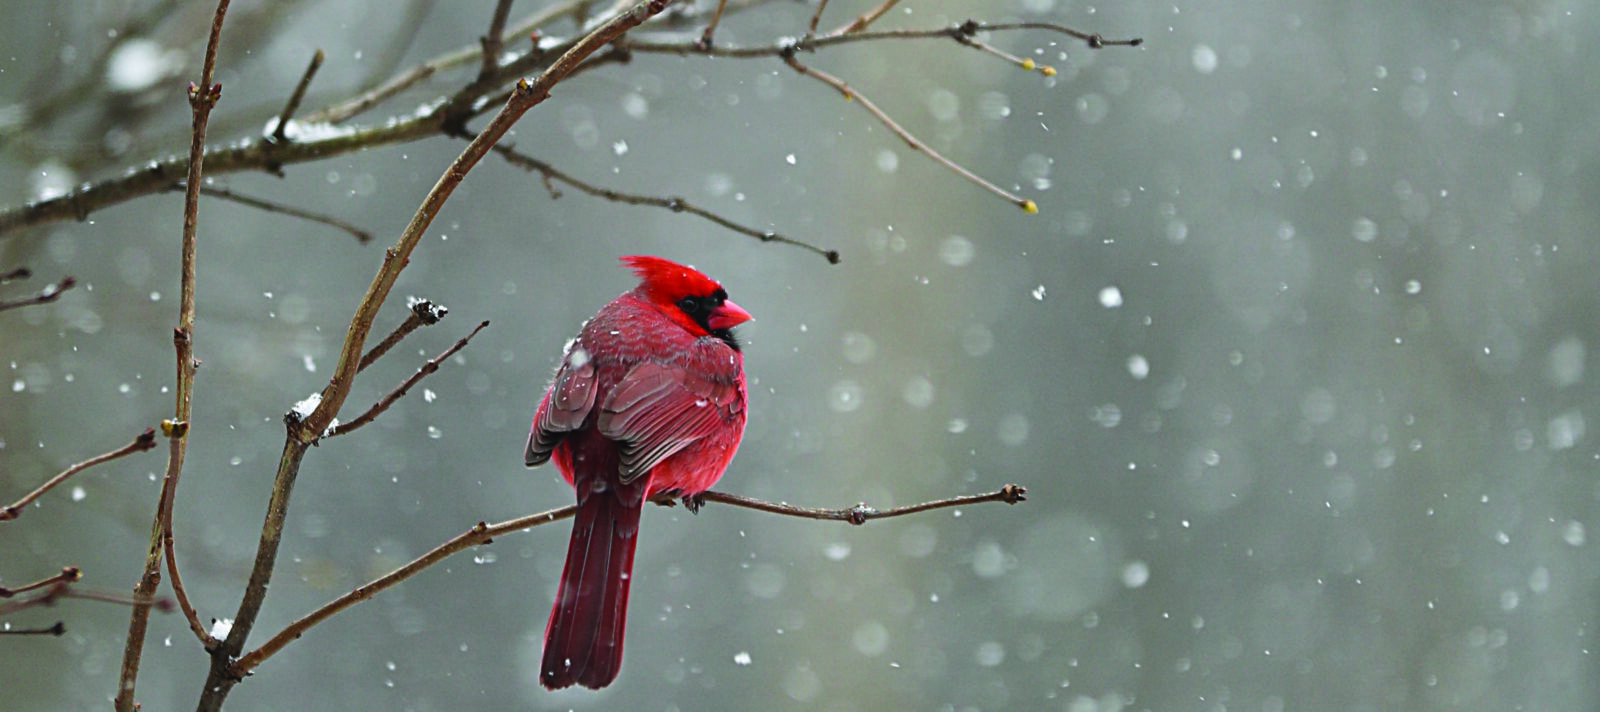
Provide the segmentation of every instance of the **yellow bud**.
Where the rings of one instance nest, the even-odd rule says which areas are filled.
[[[1032,58],[1022,60],[1021,66],[1024,70],[1028,71],[1032,71],[1036,68],[1036,64]]]
[[[1039,211],[1037,204],[1033,201],[1024,199],[1021,206],[1025,213],[1030,214],[1037,214]]]
[[[1057,70],[1052,66],[1046,65],[1041,67],[1040,72],[1041,70],[1042,74],[1048,77],[1052,77],[1057,74]]]

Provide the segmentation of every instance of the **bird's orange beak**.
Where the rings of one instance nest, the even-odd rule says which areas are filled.
[[[707,320],[707,325],[714,330],[726,329],[754,319],[749,313],[730,300],[725,300],[722,305],[712,310]]]

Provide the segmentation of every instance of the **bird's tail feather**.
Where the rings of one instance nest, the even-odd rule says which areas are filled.
[[[621,664],[627,602],[642,502],[614,492],[595,492],[581,501],[575,517],[565,567],[547,626],[540,682],[549,689],[558,689],[577,684],[596,690],[613,682]]]

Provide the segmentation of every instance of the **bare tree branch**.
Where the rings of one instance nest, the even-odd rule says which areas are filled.
[[[903,128],[869,99],[855,90],[842,80],[827,73],[802,64],[791,54],[783,58],[786,64],[801,74],[818,80],[834,88],[848,100],[859,100],[859,104],[914,150],[925,154],[954,173],[1016,205],[1028,213],[1033,214],[1039,211],[1034,201],[1012,194],[945,157]]]
[[[272,135],[275,142],[282,142],[287,140],[286,129],[294,114],[298,109],[311,82],[325,59],[325,53],[319,48],[314,54],[308,66],[279,116]]]
[[[809,39],[814,37],[821,17],[828,4],[829,0],[821,0],[809,23],[806,38]]]
[[[711,48],[714,34],[720,22],[727,5],[727,0],[718,0],[711,19],[703,31],[699,41],[699,46],[706,48]]]
[[[15,588],[0,587],[0,598],[10,598],[23,593],[52,586],[59,583],[68,583],[80,580],[82,575],[80,568],[73,566],[66,566],[58,573],[40,580]]]
[[[503,33],[511,5],[513,0],[499,0],[494,11],[488,32],[482,37],[480,42],[482,50],[482,65],[479,77],[483,79],[492,78],[499,67],[499,56],[503,48]]]
[[[247,675],[263,662],[321,622],[411,577],[455,553],[492,542],[496,537],[571,518],[576,512],[576,505],[571,505],[490,525],[481,522],[409,563],[328,603],[295,621],[258,648],[239,658],[231,667],[230,674],[237,679]],[[933,510],[989,502],[1017,503],[1025,500],[1026,488],[1009,483],[996,492],[981,495],[961,496],[881,511],[863,504],[843,509],[819,509],[765,501],[744,496],[708,491],[693,499],[705,502],[717,502],[780,515],[819,520],[837,520],[859,525],[870,520],[901,516]],[[670,505],[671,499],[657,499],[658,503]]]
[[[710,211],[690,203],[684,198],[655,196],[627,193],[611,189],[598,187],[573,177],[538,159],[515,151],[513,147],[501,144],[495,147],[495,151],[512,164],[527,170],[540,172],[547,182],[551,180],[559,181],[590,195],[625,204],[662,207],[677,212],[686,212],[703,218],[732,231],[753,237],[764,242],[775,242],[799,247],[820,255],[835,265],[841,260],[838,251],[820,247],[770,231],[761,231],[741,225]]]
[[[949,508],[987,502],[1000,502],[1015,504],[1026,500],[1026,488],[1016,484],[1007,484],[997,491],[985,494],[954,497],[884,510],[878,510],[863,503],[844,509],[823,509],[797,506],[784,503],[775,503],[739,495],[710,491],[691,499],[703,502],[717,502],[775,514],[821,520],[844,521],[854,525],[860,525],[871,520],[903,516],[941,508]],[[672,499],[657,499],[658,503],[670,506]]]
[[[899,0],[883,0],[880,4],[859,16],[852,22],[833,31],[831,35],[840,35],[858,32],[866,29],[869,25],[898,4]]]
[[[64,276],[59,282],[47,286],[38,293],[32,296],[13,300],[0,300],[0,312],[30,306],[49,303],[58,299],[62,293],[76,286],[76,279],[70,276]],[[15,275],[21,272],[24,277],[28,274],[26,269],[18,269],[11,274]]]
[[[368,231],[341,219],[291,206],[245,195],[226,188],[217,188],[201,186],[200,194],[255,208],[268,212],[286,215],[329,226],[345,232],[356,238],[359,243],[366,244],[374,239],[374,235]],[[185,189],[184,183],[172,186],[172,190]]]
[[[410,303],[410,314],[398,327],[363,356],[358,367],[358,372],[363,371],[382,356],[406,336],[422,326],[435,324],[442,320],[449,312],[448,308],[426,299],[416,299]]]
[[[407,394],[409,390],[427,376],[437,371],[442,363],[451,356],[463,349],[476,334],[489,325],[489,321],[483,321],[476,328],[445,351],[427,362],[409,377],[365,412],[352,421],[333,427],[325,436],[330,438],[350,433],[373,421],[396,402]]]
[[[219,0],[206,48],[199,85],[191,84],[187,95],[193,116],[182,233],[179,322],[173,333],[176,356],[176,398],[174,419],[162,425],[169,442],[169,456],[143,572],[134,590],[136,599],[153,598],[159,585],[161,560],[165,557],[180,608],[198,640],[209,648],[214,642],[203,627],[180,582],[175,554],[172,516],[173,504],[187,449],[195,375],[198,364],[193,354],[193,341],[195,302],[195,269],[198,215],[207,123],[223,88],[213,81],[220,36],[230,0]],[[148,606],[136,606],[131,616],[115,701],[116,712],[131,712],[136,707],[134,696],[149,616]]]
[[[63,621],[57,621],[53,625],[42,628],[21,628],[15,629],[0,627],[0,635],[39,635],[62,636],[66,631]]]
[[[0,509],[0,522],[12,520],[20,516],[24,508],[52,489],[79,472],[94,466],[120,458],[133,453],[147,451],[155,447],[155,433],[153,428],[146,430],[127,445],[70,466],[12,504]],[[4,589],[0,587],[0,597],[5,597]]]

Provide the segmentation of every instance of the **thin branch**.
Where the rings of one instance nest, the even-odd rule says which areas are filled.
[[[803,75],[811,77],[832,87],[839,92],[848,100],[859,100],[859,104],[914,150],[925,154],[954,173],[1018,206],[1030,215],[1039,211],[1035,202],[1010,193],[945,157],[903,128],[869,99],[852,88],[842,80],[827,73],[802,64],[791,55],[782,58],[789,66]]]
[[[490,321],[483,321],[476,328],[445,351],[427,362],[392,391],[387,394],[364,413],[348,423],[340,424],[327,433],[327,437],[334,437],[350,433],[371,422],[408,393],[409,389],[414,386],[427,376],[437,371],[442,363],[451,356],[463,349],[474,336],[489,325]]]
[[[706,209],[692,204],[680,197],[665,197],[627,193],[593,185],[569,175],[543,161],[516,151],[511,146],[499,145],[493,149],[512,164],[529,171],[538,171],[545,179],[547,184],[552,180],[562,182],[590,195],[625,204],[654,206],[668,209],[674,212],[684,212],[699,216],[729,230],[755,238],[764,242],[774,242],[799,247],[820,255],[834,265],[841,261],[838,251],[819,247],[809,243],[770,231],[762,231],[738,224]]]
[[[710,21],[703,31],[699,41],[700,46],[706,48],[711,48],[714,34],[721,20],[727,5],[727,0],[719,0]]]
[[[815,36],[820,19],[828,4],[829,0],[820,0],[818,6],[809,23],[806,38],[811,38]]]
[[[308,66],[279,116],[272,136],[274,141],[282,142],[287,140],[286,129],[294,114],[298,109],[310,84],[325,59],[325,53],[319,48],[314,54]]]
[[[768,45],[700,47],[696,41],[660,41],[629,39],[623,45],[636,52],[687,55],[730,58],[780,57],[797,52],[812,52],[831,47],[862,42],[933,39],[958,39],[962,36],[970,37],[983,32],[1010,32],[1026,30],[1042,30],[1070,36],[1083,41],[1091,49],[1115,46],[1141,46],[1143,39],[1106,40],[1097,33],[1086,33],[1053,23],[986,23],[969,20],[961,24],[931,29],[905,29],[866,31],[782,40]]]
[[[1007,504],[1015,504],[1026,500],[1026,488],[1016,484],[1007,484],[997,491],[985,494],[960,496],[884,510],[878,510],[863,503],[844,509],[822,509],[770,502],[740,495],[709,491],[695,498],[702,502],[717,502],[775,514],[818,520],[844,521],[854,525],[859,525],[871,520],[903,516],[936,509],[957,507],[987,502],[1003,502]],[[669,499],[657,501],[663,504],[672,504]]]
[[[18,629],[0,628],[0,635],[42,635],[59,636],[63,635],[66,631],[63,621],[58,621],[52,625],[44,628],[34,628]]]
[[[404,13],[395,13],[395,3],[390,2],[370,7],[369,12],[382,12],[400,17],[395,24],[398,30],[384,39],[380,53],[373,58],[364,75],[361,86],[372,87],[378,84],[382,78],[392,75],[407,57],[424,27],[430,26],[427,20],[437,5],[437,0],[411,0],[405,4]]]
[[[52,607],[58,599],[65,597],[70,590],[71,582],[67,581],[56,580],[43,590],[33,595],[21,599],[0,604],[0,616],[7,615],[33,607]]]
[[[358,367],[358,372],[363,371],[387,352],[409,334],[422,326],[436,324],[448,314],[449,310],[442,305],[437,305],[428,299],[415,299],[410,304],[410,314],[397,328],[364,355]]]
[[[884,0],[879,5],[857,17],[854,21],[834,30],[830,35],[841,35],[859,32],[864,30],[871,24],[895,6],[901,0]]]
[[[73,566],[66,566],[58,573],[40,580],[15,588],[7,588],[0,585],[0,598],[10,598],[23,593],[52,586],[59,583],[68,583],[80,580],[82,576],[80,568]]]
[[[494,76],[499,67],[499,57],[503,48],[503,33],[511,5],[513,0],[499,0],[493,14],[488,32],[481,38],[482,62],[479,79],[487,79]]]
[[[65,276],[58,282],[47,286],[35,295],[28,297],[11,300],[0,300],[0,312],[30,306],[49,303],[58,299],[62,293],[76,286],[76,279],[70,276]],[[16,271],[26,274],[26,269],[20,269]]]
[[[298,639],[310,628],[357,603],[367,600],[451,555],[466,549],[489,543],[498,536],[570,518],[576,513],[576,505],[564,507],[499,523],[491,526],[480,522],[466,532],[451,539],[413,561],[324,605],[290,624],[262,645],[234,662],[229,672],[233,677],[240,678],[250,673],[264,661],[294,640]]]
[[[375,236],[370,232],[346,221],[330,216],[309,211],[293,206],[244,195],[227,188],[217,188],[202,186],[200,190],[201,194],[255,208],[268,212],[286,215],[329,226],[345,232],[356,238],[360,244],[365,244],[373,240]],[[184,189],[184,184],[173,185],[172,190]]]
[[[19,267],[7,273],[0,273],[0,284],[15,280],[26,279],[32,275],[31,270],[26,267]]]
[[[72,476],[88,468],[138,452],[148,451],[156,446],[154,429],[147,429],[127,445],[70,466],[12,504],[0,509],[0,521],[7,521],[18,518],[25,507]],[[0,597],[6,597],[1,592]]]
[[[163,557],[174,580],[174,591],[189,626],[203,645],[210,647],[215,643],[199,622],[198,615],[178,581],[177,564],[174,554],[172,513],[176,490],[185,459],[192,408],[194,378],[198,364],[193,354],[193,336],[195,320],[195,268],[199,201],[208,121],[223,88],[213,80],[220,37],[230,0],[218,0],[205,53],[199,84],[190,84],[188,99],[192,114],[192,132],[187,175],[182,234],[179,319],[173,335],[176,357],[175,416],[162,427],[169,440],[169,456],[142,576],[134,589],[135,598],[153,598],[160,582],[160,567]],[[148,606],[136,606],[131,617],[115,702],[116,712],[131,712],[135,707],[134,695],[149,617]]]
[[[1030,58],[1022,58],[978,40],[965,33],[959,33],[955,35],[958,42],[981,52],[997,57],[1026,71],[1032,71],[1037,68],[1044,75],[1048,77],[1057,75],[1057,70],[1049,65],[1040,65]]]
[[[364,601],[460,551],[490,543],[500,536],[571,518],[576,512],[576,505],[571,505],[491,525],[481,522],[409,563],[330,602],[293,622],[258,648],[239,658],[229,671],[237,679],[249,674],[265,660],[305,634],[309,629],[356,604]],[[696,499],[706,502],[717,502],[775,514],[820,520],[837,520],[859,525],[869,520],[901,516],[937,509],[989,502],[1017,503],[1026,500],[1024,487],[1009,484],[989,494],[956,497],[880,511],[863,504],[844,509],[822,509],[803,507],[710,491],[701,494]],[[669,505],[671,500],[656,500]]]

